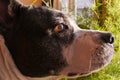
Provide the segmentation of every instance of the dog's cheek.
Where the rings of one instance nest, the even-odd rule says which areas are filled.
[[[73,35],[72,31],[65,31],[65,32],[54,34],[52,35],[54,39],[56,39],[61,46],[62,47],[70,45],[73,41],[74,39],[74,33]]]
[[[51,75],[54,75],[59,74],[60,71],[67,65],[66,61],[63,56],[62,52],[62,48],[58,40],[51,38],[48,37],[44,39],[45,40],[40,42],[42,42],[41,45],[41,49],[39,46],[38,50],[41,52],[45,52],[43,53],[42,53],[39,59],[41,59],[40,62],[40,64],[43,64],[44,68],[49,70],[46,72]],[[44,60],[46,61],[41,61]],[[45,57],[42,57],[43,56]]]

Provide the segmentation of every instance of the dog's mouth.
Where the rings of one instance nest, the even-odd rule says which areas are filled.
[[[94,35],[90,36],[91,35],[84,35],[85,36],[87,37],[83,37],[83,35],[81,37],[80,35],[79,38],[76,39],[72,45],[73,46],[68,47],[65,51],[64,53],[64,57],[65,57],[68,64],[68,66],[60,73],[63,74],[69,77],[84,76],[85,76],[94,72],[97,72],[98,71],[107,65],[111,60],[114,52],[113,43],[112,41],[108,43],[99,41],[98,39],[99,39],[98,36],[94,38],[96,38],[97,39],[92,39]],[[94,40],[98,40],[98,41],[94,41]]]

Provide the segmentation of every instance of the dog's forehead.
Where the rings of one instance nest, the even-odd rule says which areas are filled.
[[[62,21],[63,21],[64,18],[65,20],[65,16],[62,12],[55,10],[45,7],[31,7],[27,8],[27,10],[25,11],[25,15],[26,14],[32,17],[37,17],[37,19],[48,19],[45,21],[50,20],[55,21],[53,20],[59,21],[57,20]]]
[[[76,30],[78,27],[75,21],[71,16],[66,13],[56,10],[45,7],[29,7],[25,9],[23,10],[25,11],[21,12],[21,16],[22,15],[20,19],[22,20],[18,21],[22,23],[23,24],[27,24],[30,28],[30,26],[34,26],[38,28],[39,31],[39,29],[43,30],[52,29],[58,25],[60,24],[64,24],[68,26],[69,28],[70,29],[76,31]],[[32,25],[29,23],[33,23]]]
[[[35,23],[37,22],[38,24],[38,22],[43,24],[55,26],[54,25],[61,23],[65,23],[69,22],[65,19],[68,17],[65,17],[66,15],[59,11],[44,7],[28,7],[30,8],[23,9],[20,15],[22,16],[20,16],[22,20],[23,19],[25,20],[23,21],[28,20],[25,22],[30,22],[28,21],[31,20]]]

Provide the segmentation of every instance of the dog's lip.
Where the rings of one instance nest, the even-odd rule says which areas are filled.
[[[89,73],[84,73],[74,72],[70,72],[66,75],[69,77],[74,77],[86,74],[87,74]]]
[[[78,75],[78,73],[71,72],[66,75],[69,77],[74,77]]]
[[[72,78],[83,77],[88,75],[93,72],[85,73],[78,73],[80,72],[73,73],[71,72],[67,74],[67,75],[68,78]]]

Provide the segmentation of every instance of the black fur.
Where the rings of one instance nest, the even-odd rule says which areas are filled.
[[[6,31],[2,31],[4,30],[2,29],[0,29],[1,32],[4,36],[6,40],[6,44],[8,47],[11,53],[16,64],[19,69],[24,75],[31,76],[46,76],[51,74],[51,71],[55,71],[52,74],[57,74],[61,69],[67,65],[67,64],[62,54],[62,47],[63,45],[66,46],[70,43],[72,42],[73,36],[73,30],[68,28],[70,27],[69,24],[66,19],[67,18],[63,13],[53,10],[49,9],[45,7],[23,7],[19,6],[18,8],[17,6],[17,11],[14,11],[15,13],[14,17],[11,17],[11,21],[6,25],[1,26],[1,28],[4,27],[5,30],[6,28]],[[54,29],[57,25],[61,24],[57,18],[60,17],[64,20],[64,27],[66,27],[63,31],[59,32],[55,32]],[[7,30],[7,26],[9,26],[9,30]]]

